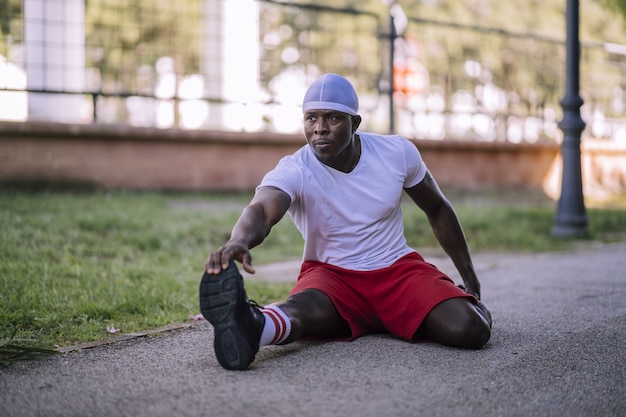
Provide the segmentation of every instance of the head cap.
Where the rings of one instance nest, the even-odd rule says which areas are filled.
[[[303,113],[312,110],[334,110],[347,113],[353,116],[358,115],[358,98],[355,89],[349,81],[340,75],[329,73],[323,75],[313,82],[305,94],[303,102]]]

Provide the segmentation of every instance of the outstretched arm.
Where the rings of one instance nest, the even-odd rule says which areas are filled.
[[[424,211],[433,230],[435,237],[453,262],[462,277],[467,292],[474,295],[480,300],[480,284],[474,270],[466,239],[461,225],[451,204],[439,188],[435,180],[428,171],[423,181],[411,188],[405,190],[414,202]]]
[[[263,187],[258,189],[250,203],[245,208],[233,228],[229,241],[209,255],[205,268],[208,273],[216,274],[227,268],[230,260],[232,258],[242,263],[244,270],[250,273],[255,273],[251,263],[252,258],[249,250],[261,243],[268,235],[273,227],[285,214],[291,202],[290,197],[285,192],[273,187]]]

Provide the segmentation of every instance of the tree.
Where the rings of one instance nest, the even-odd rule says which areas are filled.
[[[0,0],[0,54],[8,58],[10,57],[12,47],[17,44],[21,43],[23,39],[23,22],[21,18],[22,3],[21,0]]]
[[[613,10],[618,11],[622,16],[622,18],[626,19],[626,0],[600,0],[602,4]]]
[[[123,2],[104,0],[87,0],[86,9],[86,42],[88,66],[96,70],[100,83],[98,87],[103,92],[113,94],[153,93],[156,80],[154,67],[158,59],[165,56],[173,58],[176,72],[182,74],[199,73],[201,47],[202,7],[202,0],[135,0]]]

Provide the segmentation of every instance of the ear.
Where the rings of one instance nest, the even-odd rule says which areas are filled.
[[[362,120],[361,116],[359,115],[354,115],[356,116],[352,116],[352,131],[355,132],[358,128],[359,127]]]

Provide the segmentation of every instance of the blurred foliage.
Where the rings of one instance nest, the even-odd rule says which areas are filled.
[[[375,89],[384,61],[378,42],[363,41],[382,33],[385,29],[381,28],[379,15],[371,13],[364,3],[354,2],[353,7],[335,4],[327,8],[321,5],[277,6],[269,2],[261,1],[260,34],[262,46],[261,51],[261,82],[272,91],[272,80],[289,68],[288,72],[317,76],[317,68],[323,67],[323,72],[331,72],[347,74],[360,86]],[[286,55],[287,50],[291,52],[296,59]]]
[[[450,94],[460,90],[472,90],[475,86],[462,67],[469,60],[477,61],[488,70],[493,83],[505,91],[514,93],[509,101],[508,113],[516,113],[516,105],[527,114],[539,114],[547,103],[557,104],[562,86],[563,70],[566,2],[559,0],[532,0],[523,4],[490,0],[402,0],[395,2],[402,7],[410,22],[406,35],[419,38],[430,74],[431,84],[444,90],[448,104]],[[361,92],[381,92],[381,80],[386,79],[389,23],[387,8],[392,1],[370,0],[297,0],[290,3],[276,0],[259,0],[261,53],[260,74],[262,84],[272,94],[272,80],[287,71],[316,76],[318,71],[342,73],[350,77]],[[206,28],[201,16],[208,11],[216,12],[224,0],[85,0],[86,38],[86,56],[91,88],[114,94],[153,94],[158,76],[158,59],[169,56],[176,75],[202,73],[203,35],[208,29],[218,33],[218,27]],[[585,102],[609,101],[612,88],[621,84],[623,63],[620,56],[614,63],[600,46],[604,42],[626,44],[623,18],[615,16],[615,10],[626,13],[626,0],[580,0],[580,37],[584,44],[595,43],[596,49],[585,49],[581,57],[581,73]],[[22,44],[22,0],[0,0],[0,54],[7,56],[12,46]],[[493,29],[489,37],[479,31],[460,28],[452,30],[437,24],[425,24],[424,20]],[[608,61],[609,70],[598,70],[598,63]],[[521,36],[501,36],[497,29]],[[533,35],[553,40],[547,43],[536,39]]]
[[[0,0],[0,54],[6,58],[10,58],[11,47],[15,44],[21,44],[23,37],[23,22],[21,18],[22,2],[19,0]]]
[[[490,0],[433,0],[411,1],[349,0],[339,3],[333,0],[316,1],[318,7],[340,6],[361,11],[367,10],[380,16],[378,32],[381,41],[378,54],[374,52],[368,56],[379,65],[378,69],[360,65],[356,74],[339,59],[324,59],[337,51],[338,47],[329,48],[323,43],[314,44],[319,48],[318,59],[309,62],[317,63],[326,71],[334,71],[337,66],[352,77],[369,79],[369,83],[357,83],[357,90],[370,93],[380,86],[375,83],[386,69],[384,35],[388,33],[387,4],[395,3],[401,6],[409,21],[405,36],[418,40],[420,60],[429,70],[431,90],[438,90],[444,95],[446,106],[452,105],[451,95],[460,91],[474,92],[479,85],[493,84],[507,93],[507,106],[505,114],[543,116],[544,109],[551,108],[560,111],[559,101],[562,95],[565,55],[564,51],[566,2],[553,0],[547,1],[533,0],[523,4]],[[624,57],[607,54],[602,46],[604,42],[626,44],[625,21],[613,12],[621,0],[580,0],[580,38],[584,47],[581,52],[581,94],[590,107],[598,106],[610,117],[622,117],[621,111],[613,109],[611,102],[615,94],[615,87],[623,84],[625,61]],[[479,62],[483,71],[480,80],[469,78],[463,65],[469,61]],[[293,18],[286,16],[281,21],[282,26],[291,26],[290,39],[298,39],[301,35],[298,31],[309,34],[311,27],[301,29],[292,24]],[[268,79],[284,67],[279,55],[273,54],[270,61],[279,69],[268,75]],[[326,30],[333,31],[350,13],[344,13],[344,17],[336,17]],[[297,4],[308,5],[309,0],[297,0]]]
[[[109,93],[139,93],[152,94],[157,76],[156,68],[158,59],[162,57],[172,57],[173,72],[187,74],[200,72],[200,64],[203,0],[135,0],[122,2],[109,0],[87,0],[85,13],[86,27],[86,43],[88,66],[97,69],[96,77],[100,78],[100,90]]]
[[[607,6],[612,9],[617,11],[621,14],[623,19],[626,19],[626,0],[600,0],[601,4]]]

